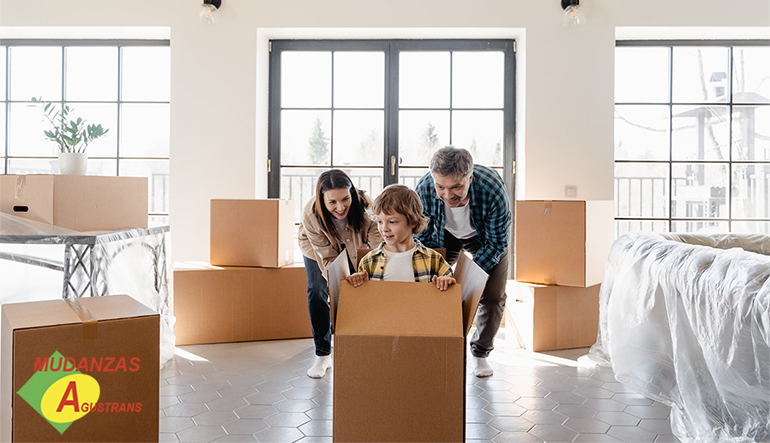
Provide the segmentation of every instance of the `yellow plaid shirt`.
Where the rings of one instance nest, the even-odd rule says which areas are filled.
[[[432,249],[423,246],[419,241],[415,239],[416,247],[412,259],[415,282],[431,282],[434,275],[437,276],[452,276],[453,274],[449,265],[443,257],[439,253]],[[359,265],[358,272],[367,272],[370,280],[382,281],[384,277],[384,273],[387,262],[387,257],[384,251],[385,242],[383,242],[377,247],[364,256]]]

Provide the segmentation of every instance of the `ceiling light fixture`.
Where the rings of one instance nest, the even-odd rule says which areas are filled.
[[[562,17],[561,26],[568,27],[585,25],[586,19],[584,12],[580,7],[579,0],[561,0],[561,5],[564,10],[564,13]]]
[[[207,24],[211,25],[216,24],[218,20],[217,13],[218,10],[221,5],[222,0],[203,0],[203,4],[201,6],[199,14],[199,22],[203,24]]]

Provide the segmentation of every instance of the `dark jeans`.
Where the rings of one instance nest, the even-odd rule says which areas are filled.
[[[328,282],[324,277],[316,261],[303,256],[307,279],[308,306],[316,354],[318,356],[326,356],[331,354],[331,324],[330,307],[328,299]]]
[[[315,260],[303,256],[307,279],[308,306],[316,354],[318,356],[326,356],[331,354],[331,315],[330,311],[328,283]],[[351,273],[356,272],[349,261]]]
[[[471,351],[474,356],[485,358],[494,348],[494,339],[502,320],[507,296],[505,290],[507,279],[509,259],[507,249],[502,254],[498,263],[490,271],[488,280],[480,300],[476,316],[476,330],[471,340]],[[467,239],[458,239],[445,230],[445,244],[448,262],[453,265],[462,251],[467,251],[474,256],[481,246],[477,236]]]

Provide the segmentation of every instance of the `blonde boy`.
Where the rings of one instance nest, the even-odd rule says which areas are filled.
[[[376,248],[363,257],[356,273],[346,279],[356,288],[368,280],[391,281],[434,282],[439,290],[445,291],[449,285],[456,283],[452,275],[452,271],[445,259],[437,252],[422,245],[414,236],[424,230],[428,223],[423,214],[423,206],[417,193],[404,185],[394,184],[386,187],[376,199],[369,213],[376,222],[384,241]]]

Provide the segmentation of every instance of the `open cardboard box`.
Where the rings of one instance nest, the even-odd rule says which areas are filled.
[[[159,314],[125,294],[99,297],[4,304],[2,308],[2,365],[0,371],[0,442],[75,442],[158,441],[159,423]]]
[[[442,292],[431,283],[387,282],[368,281],[356,289],[343,280],[348,274],[346,254],[341,254],[329,268],[330,297],[335,330],[333,439],[338,442],[389,441],[410,441],[463,442],[465,430],[465,387],[466,345],[465,341],[488,276],[463,253],[454,268],[457,284]]]

